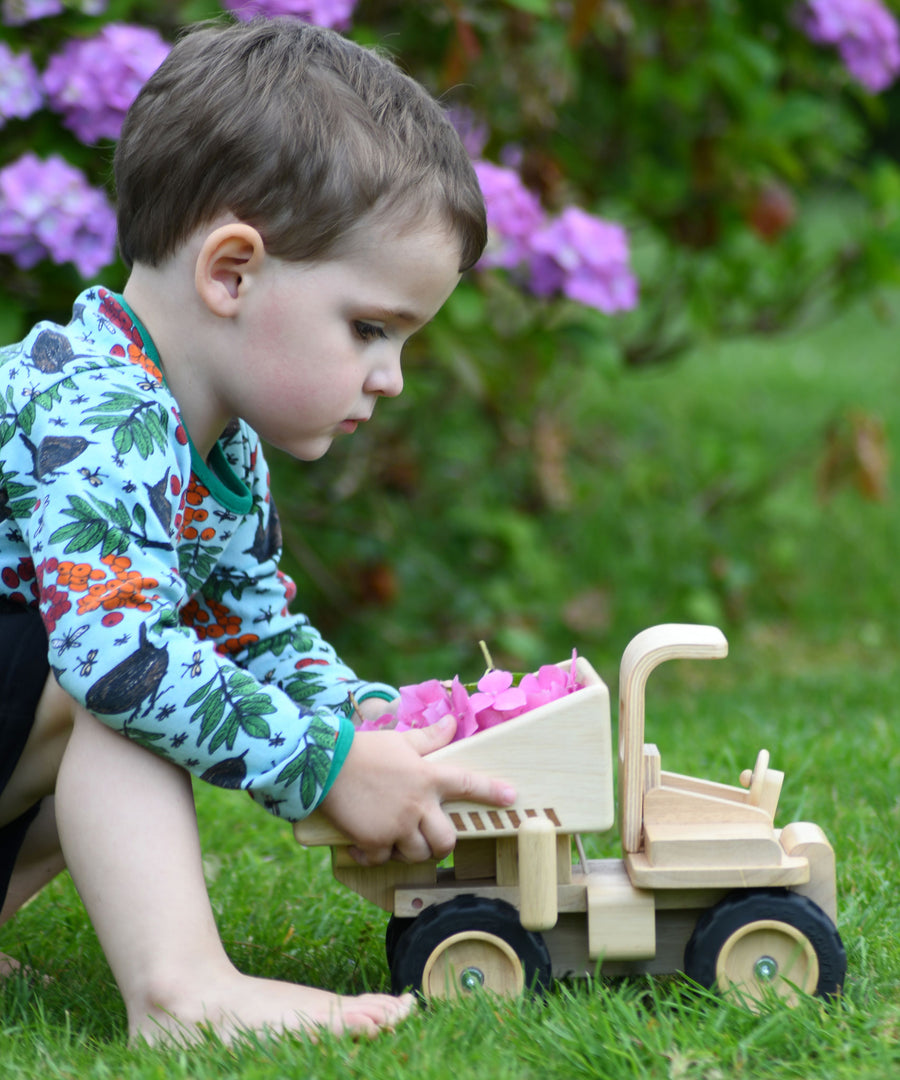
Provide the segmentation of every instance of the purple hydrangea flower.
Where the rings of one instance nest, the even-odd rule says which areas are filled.
[[[835,46],[851,75],[870,92],[877,93],[887,88],[896,78],[900,69],[900,33],[896,19],[879,0],[805,0],[800,13],[801,25],[810,39],[818,44]]]
[[[29,53],[16,54],[4,43],[0,41],[0,127],[11,117],[26,118],[39,109],[44,101],[40,78]]]
[[[223,6],[241,20],[247,21],[255,17],[295,16],[315,25],[330,29],[345,30],[351,26],[351,19],[357,0],[223,0]]]
[[[637,281],[630,267],[629,248],[626,232],[620,225],[605,221],[575,206],[566,209],[553,221],[531,237],[530,244],[533,255],[531,265],[531,288],[537,295],[546,296],[559,292],[571,299],[609,314],[634,308],[637,303]]]
[[[2,7],[2,22],[9,26],[19,26],[35,20],[59,14],[64,10],[62,0],[3,0]]]
[[[481,160],[473,163],[485,200],[489,235],[488,245],[479,265],[483,268],[499,267],[513,269],[529,260],[531,253],[531,236],[544,225],[545,218],[537,196],[527,188],[514,170]]]
[[[124,116],[143,84],[164,60],[170,48],[155,29],[111,22],[93,38],[69,40],[50,60],[44,74],[44,85],[52,107],[62,114],[64,123],[83,142],[91,144],[104,137],[115,139],[119,136]]]
[[[91,186],[82,172],[55,154],[43,161],[30,151],[0,170],[0,253],[9,254],[20,268],[29,269],[45,257],[56,263],[72,262],[84,278],[90,278],[114,259],[116,224],[114,210],[103,192]]]
[[[489,137],[489,126],[471,110],[462,106],[452,106],[446,110],[446,114],[460,138],[464,147],[471,158],[475,159],[481,156]]]

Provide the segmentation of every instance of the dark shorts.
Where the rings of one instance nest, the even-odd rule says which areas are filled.
[[[0,792],[5,788],[16,767],[32,727],[36,708],[49,671],[47,634],[37,611],[29,608],[11,613],[6,609],[0,613]],[[37,802],[18,818],[0,828],[0,907],[5,899],[11,874],[26,832],[41,805]]]

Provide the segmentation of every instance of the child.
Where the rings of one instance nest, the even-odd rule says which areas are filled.
[[[311,988],[242,976],[228,963],[215,928],[202,875],[189,773],[227,788],[242,789],[275,816],[296,820],[318,807],[354,840],[360,862],[442,857],[456,837],[440,801],[463,797],[502,806],[515,799],[507,784],[429,763],[424,755],[452,739],[453,724],[415,732],[354,732],[353,698],[364,716],[380,715],[393,690],[357,679],[303,617],[287,614],[294,587],[276,567],[281,541],[259,437],[303,460],[315,460],[403,388],[399,355],[406,339],[433,317],[485,244],[484,204],[472,168],[453,130],[431,98],[387,61],[331,33],[286,18],[225,27],[206,25],[182,38],[131,107],[116,153],[120,250],[131,272],[122,297],[97,286],[81,293],[67,327],[39,323],[23,342],[0,351],[6,411],[0,424],[2,608],[5,719],[0,726],[0,892],[3,922],[65,863],[80,891],[125,1001],[132,1038],[184,1037],[203,1025],[225,1037],[246,1029],[374,1032],[405,1017],[412,999],[382,995],[342,998]]]

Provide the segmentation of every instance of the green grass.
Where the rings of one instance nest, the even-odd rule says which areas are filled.
[[[215,1077],[445,1077],[763,1078],[884,1079],[900,1069],[900,917],[895,897],[900,829],[900,754],[897,737],[896,645],[900,584],[894,557],[900,525],[896,496],[868,503],[849,485],[824,502],[815,497],[815,478],[828,422],[852,406],[883,418],[895,460],[900,417],[894,328],[863,307],[826,328],[793,341],[714,348],[670,370],[624,378],[584,407],[595,434],[579,438],[573,476],[579,489],[597,488],[585,534],[569,542],[586,576],[609,593],[612,627],[589,656],[615,690],[617,657],[631,633],[654,621],[708,617],[727,627],[733,654],[723,662],[669,665],[652,676],[648,689],[647,736],[660,746],[664,767],[732,783],[764,745],[786,777],[778,823],[804,818],[821,824],[836,847],[841,928],[850,970],[843,1000],[828,1007],[814,1001],[753,1015],[686,986],[678,979],[595,980],[556,987],[541,1003],[476,1000],[422,1011],[393,1035],[370,1042],[249,1039],[231,1050],[212,1044],[186,1052],[127,1048],[122,1007],[101,951],[70,882],[62,877],[0,932],[0,948],[21,956],[52,979],[46,986],[15,978],[0,990],[0,1076],[7,1080]],[[297,848],[287,829],[229,794],[199,785],[197,795],[211,894],[226,947],[241,967],[255,974],[307,981],[345,992],[387,988],[382,914],[332,880],[325,853]],[[716,510],[697,516],[695,500],[722,492]],[[708,569],[727,562],[724,579]]]

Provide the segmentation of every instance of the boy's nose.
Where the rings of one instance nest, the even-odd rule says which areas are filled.
[[[401,393],[404,385],[399,352],[391,357],[384,357],[369,377],[367,388],[370,392],[383,396],[394,397]]]

